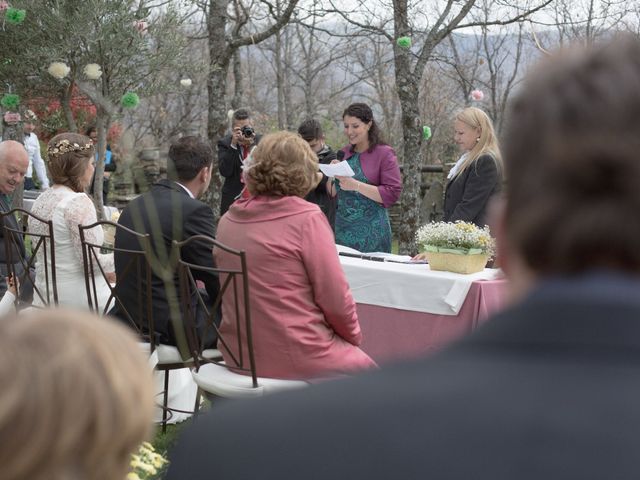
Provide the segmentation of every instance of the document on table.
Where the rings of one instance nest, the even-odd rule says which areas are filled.
[[[347,161],[342,161],[334,164],[319,164],[320,169],[327,177],[344,176],[351,177],[356,175],[350,166]]]
[[[421,260],[413,260],[411,256],[405,255],[400,255],[384,252],[370,252],[364,253],[349,247],[341,245],[336,245],[339,254],[345,256],[383,262],[403,263],[410,264],[424,264],[428,262]]]

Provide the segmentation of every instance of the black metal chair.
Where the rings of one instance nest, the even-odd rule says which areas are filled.
[[[173,412],[194,413],[168,407],[169,371],[189,367],[193,364],[190,359],[183,360],[182,356],[176,347],[159,343],[155,328],[153,309],[152,280],[152,254],[150,234],[141,234],[119,224],[109,221],[99,221],[90,225],[79,226],[82,248],[85,279],[89,308],[100,315],[108,314],[116,309],[118,317],[130,325],[138,334],[139,338],[148,345],[149,354],[155,358],[154,365],[156,370],[163,372],[164,380],[163,398],[161,407],[163,411],[162,422],[163,433],[166,430],[166,424]],[[103,306],[99,306],[95,275],[100,274],[106,279],[107,275],[98,259],[101,252],[111,252],[119,254],[120,258],[126,259],[117,273],[118,277],[115,281],[123,281],[126,277],[133,276],[137,299],[133,305],[123,302],[115,285],[109,286],[111,292],[108,302]],[[114,238],[121,231],[137,239],[140,249],[118,248],[114,245],[98,245],[87,240],[85,231],[99,226],[110,228],[116,232]]]
[[[200,390],[215,396],[230,398],[244,398],[261,396],[268,393],[304,387],[308,385],[306,381],[273,379],[257,376],[253,347],[251,320],[250,297],[246,256],[244,251],[238,251],[224,245],[209,236],[195,235],[181,242],[173,241],[180,250],[195,242],[202,242],[208,245],[212,252],[214,248],[222,250],[234,258],[234,268],[207,267],[187,262],[181,258],[178,262],[178,270],[187,339],[194,365],[193,377]],[[220,287],[218,297],[208,304],[204,301],[194,275],[199,270],[219,275]],[[224,299],[226,303],[225,313],[234,318],[225,318],[225,321],[235,322],[238,333],[237,342],[232,345],[220,333],[218,325],[219,310]],[[218,348],[226,352],[229,363],[207,354],[204,342],[209,329],[215,330],[218,340]],[[202,309],[206,315],[206,324],[203,329],[196,326],[197,309]]]
[[[21,291],[27,290],[33,292],[33,300],[39,306],[45,307],[58,304],[55,261],[55,243],[53,225],[52,220],[45,220],[24,209],[16,208],[6,212],[0,212],[0,218],[5,247],[5,257],[7,268],[7,274],[13,276],[18,279],[16,300],[18,308],[22,306],[19,302]],[[41,289],[36,284],[34,270],[37,262],[42,262],[40,269],[44,277],[44,284]],[[30,252],[26,247],[28,243]]]

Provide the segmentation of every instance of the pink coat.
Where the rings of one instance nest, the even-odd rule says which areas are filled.
[[[336,252],[333,235],[324,215],[317,206],[297,197],[276,197],[259,196],[237,200],[220,220],[216,237],[223,244],[246,252],[248,269],[255,358],[258,376],[287,379],[308,379],[352,372],[376,366],[375,362],[358,347],[362,338],[354,301]],[[234,320],[235,314],[230,302],[224,301],[221,335],[233,344],[238,334]],[[219,267],[229,266],[230,258],[224,251],[214,249],[215,261]]]

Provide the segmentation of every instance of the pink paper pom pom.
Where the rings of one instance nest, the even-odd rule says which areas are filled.
[[[9,7],[9,5],[7,1],[2,0],[1,2],[0,0],[0,13],[3,12],[5,12]]]
[[[146,21],[142,20],[137,20],[133,22],[133,27],[141,34],[146,34],[148,29],[148,24]]]
[[[472,100],[477,101],[482,101],[484,97],[484,93],[480,90],[476,90],[478,89],[471,91],[470,95]]]

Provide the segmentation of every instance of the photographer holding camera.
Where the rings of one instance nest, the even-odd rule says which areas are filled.
[[[225,179],[222,189],[220,215],[221,216],[227,211],[229,207],[242,192],[244,188],[242,180],[242,165],[252,149],[260,140],[260,135],[256,135],[250,113],[247,109],[238,109],[233,114],[232,118],[231,133],[218,142],[218,160],[219,172]]]

